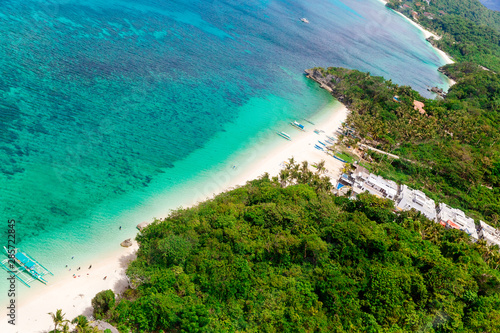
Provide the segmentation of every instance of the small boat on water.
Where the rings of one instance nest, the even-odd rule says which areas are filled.
[[[300,18],[300,22],[301,21],[308,24],[310,23],[307,18],[303,17],[304,18]]]
[[[298,129],[302,131],[305,131],[304,127],[305,126],[301,124],[296,121],[292,121],[294,122],[290,122],[291,125]]]
[[[10,273],[13,274],[22,282],[27,286],[30,287],[29,283],[35,280],[37,280],[45,284],[48,282],[43,277],[48,274],[54,275],[51,272],[35,260],[17,248],[9,250],[5,247],[4,248],[5,252],[9,258],[3,260],[0,264],[2,267]],[[14,263],[18,266],[13,265]]]
[[[286,134],[288,133],[282,132],[277,132],[278,135],[289,141],[291,141],[291,139],[290,135]]]

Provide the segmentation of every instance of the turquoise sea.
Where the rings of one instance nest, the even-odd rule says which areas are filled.
[[[392,78],[395,83],[410,85],[428,97],[427,85],[447,87],[447,79],[435,70],[445,63],[416,28],[375,0],[206,1],[186,0],[4,0],[0,9],[0,232],[2,246],[7,243],[7,220],[16,219],[16,244],[60,276],[68,273],[63,266],[75,267],[116,248],[123,239],[134,236],[136,223],[167,215],[170,210],[207,195],[228,180],[217,173],[257,156],[264,150],[255,148],[276,139],[273,131],[293,119],[309,118],[331,104],[331,96],[303,77],[303,70],[316,66],[345,66]],[[0,299],[5,299],[7,286],[1,277]],[[300,17],[308,17],[310,24],[301,23]],[[27,294],[29,289],[19,286],[21,293]]]

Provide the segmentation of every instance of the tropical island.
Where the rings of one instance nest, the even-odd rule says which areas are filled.
[[[473,241],[464,231],[444,227],[415,210],[396,211],[393,201],[362,193],[355,197],[338,195],[334,188],[336,180],[326,177],[323,163],[312,165],[291,159],[276,177],[267,174],[188,209],[180,209],[142,229],[136,240],[140,245],[136,259],[128,267],[129,288],[119,296],[110,290],[99,292],[92,301],[94,318],[110,322],[119,332],[283,332],[491,332],[500,331],[500,254],[498,246],[490,246],[483,240]],[[390,0],[387,6],[401,12],[442,37],[428,40],[458,61],[439,70],[457,82],[442,97],[426,98],[410,87],[396,85],[390,80],[347,68],[314,68],[306,71],[309,77],[319,82],[350,110],[339,142],[333,150],[342,150],[346,174],[357,164],[384,178],[418,189],[434,200],[462,210],[476,222],[485,221],[495,228],[500,228],[500,144],[499,13],[487,11],[476,1],[431,1],[415,2]],[[84,318],[78,316],[73,322],[83,331],[90,328]],[[63,313],[51,313],[57,326],[64,323]],[[359,149],[368,146],[375,149]]]

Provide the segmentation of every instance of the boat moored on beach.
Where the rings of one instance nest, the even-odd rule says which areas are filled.
[[[28,255],[17,248],[9,250],[5,246],[4,249],[8,257],[8,258],[3,260],[0,264],[5,270],[14,275],[23,283],[30,288],[29,284],[35,280],[37,280],[45,284],[48,283],[43,277],[48,274],[54,275],[50,271]]]
[[[277,132],[278,135],[289,141],[291,141],[291,139],[290,135],[286,134],[288,133],[282,132]]]

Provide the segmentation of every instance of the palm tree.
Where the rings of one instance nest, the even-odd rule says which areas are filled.
[[[77,325],[76,326],[75,328],[77,333],[85,333],[89,332],[90,328],[89,323],[86,317],[82,315],[79,315],[79,316],[73,319],[72,323]]]
[[[290,177],[290,171],[285,169],[282,169],[280,172],[279,176],[281,185],[281,187],[286,187]]]
[[[47,313],[51,316],[55,326],[54,332],[57,332],[57,326],[64,323],[68,321],[64,319],[65,314],[62,314],[62,309],[57,309],[55,315],[53,312]]]
[[[69,330],[68,322],[70,321],[66,320],[65,321],[65,322],[62,328],[62,333],[67,333],[71,332]]]
[[[325,160],[321,160],[317,165],[317,170],[315,171],[319,174],[321,174],[325,173],[326,169],[325,164]]]

